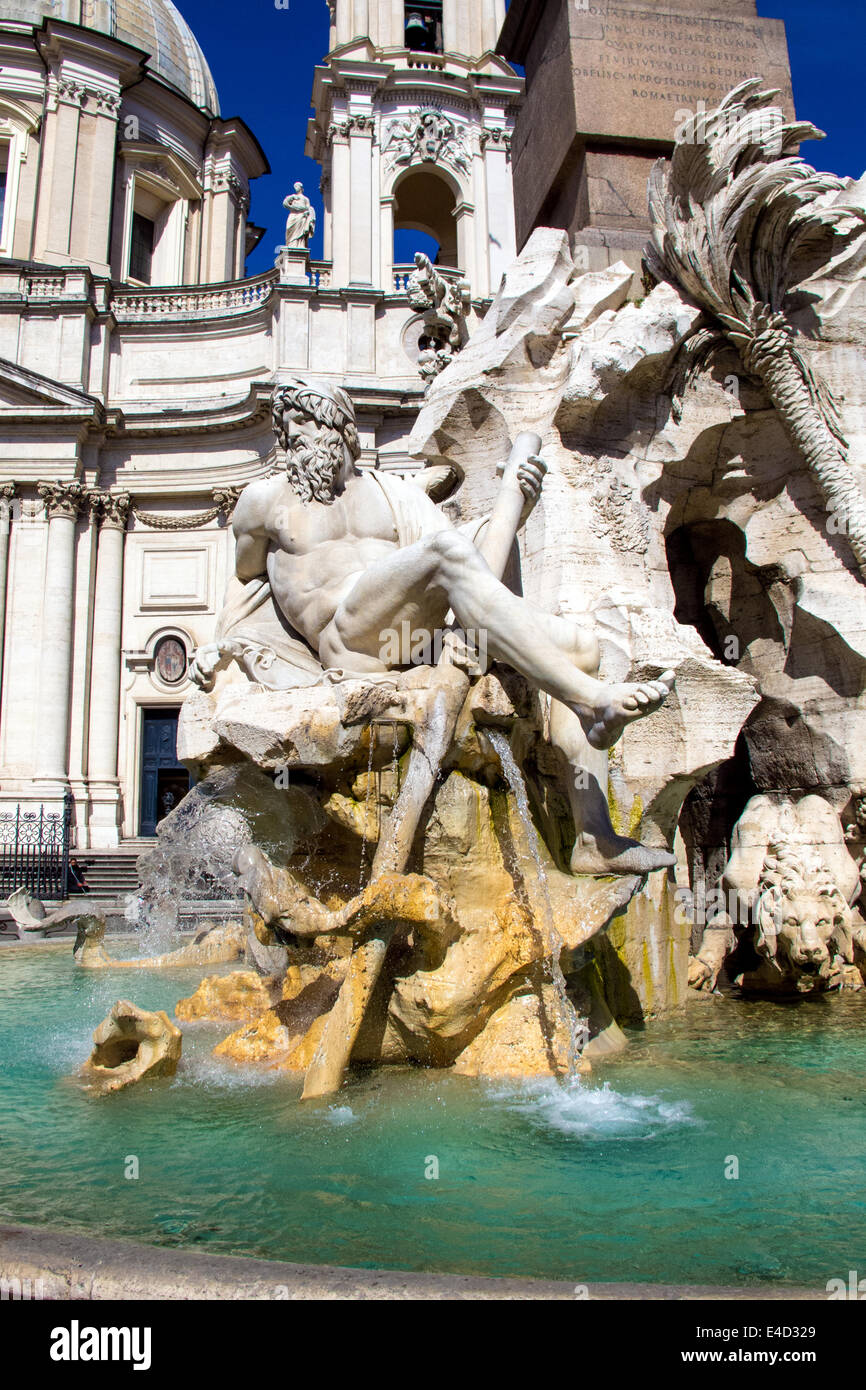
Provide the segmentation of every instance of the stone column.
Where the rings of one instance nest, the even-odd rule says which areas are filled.
[[[394,199],[392,195],[380,197],[380,283],[386,294],[394,293],[394,219],[393,215]]]
[[[36,782],[50,782],[49,795],[60,796],[68,784],[67,756],[70,719],[70,687],[76,518],[85,497],[85,490],[79,481],[66,483],[39,483],[36,491],[44,498],[49,519],[47,554],[44,583],[44,597],[39,686],[39,746]]]
[[[390,0],[390,22],[387,33],[380,36],[380,45],[384,47],[396,47],[401,48],[405,46],[405,9],[404,0]]]
[[[505,18],[505,0],[486,0],[482,16],[483,34],[483,43],[485,50],[495,51],[499,34],[503,26]]]
[[[350,276],[350,250],[352,235],[352,219],[349,146],[347,122],[338,120],[330,127],[329,140],[332,146],[332,186],[331,193],[332,219],[332,251],[333,261],[332,284],[341,287],[348,284]]]
[[[5,643],[6,606],[11,506],[15,490],[14,482],[0,485],[0,691],[2,691],[3,659]]]
[[[324,206],[323,249],[322,257],[324,262],[333,262],[333,218],[331,192],[331,178],[330,169],[326,167],[321,177],[320,186]]]
[[[375,38],[370,32],[369,0],[354,0],[354,32],[353,37],[357,37],[366,36],[371,38]]]
[[[516,256],[516,245],[509,164],[511,138],[507,131],[499,127],[484,129],[481,138],[485,157],[487,197],[487,219],[490,232],[495,233],[496,241],[491,234],[488,272],[490,293],[496,294],[503,275]]]
[[[335,28],[336,44],[341,45],[349,42],[354,36],[353,32],[354,26],[353,0],[337,0],[337,4],[335,20]]]
[[[119,843],[119,808],[118,747],[121,676],[121,644],[124,536],[130,502],[128,495],[101,493],[94,496],[94,512],[101,520],[97,552],[90,683],[90,714],[88,752],[88,778],[91,807],[90,822],[90,845],[98,848],[111,847]]]
[[[50,253],[69,254],[71,227],[81,108],[84,97],[84,88],[80,83],[55,74],[49,76],[43,136],[38,212],[36,221],[34,255],[37,260]]]
[[[70,228],[69,252],[79,263],[90,264],[97,273],[110,275],[110,244],[112,205],[110,191],[113,187],[117,141],[117,127],[121,104],[121,92],[86,89],[83,110],[89,123],[86,140],[80,135],[75,174],[74,199]]]
[[[357,115],[350,118],[350,168],[351,214],[350,285],[373,286],[373,213],[372,190],[372,146],[374,123],[372,116]]]

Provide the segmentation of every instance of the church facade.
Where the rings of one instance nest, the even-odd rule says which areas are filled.
[[[515,249],[509,143],[523,82],[495,51],[505,0],[330,0],[330,51],[315,75],[306,151],[322,165],[324,257],[313,262],[302,244],[283,247],[271,272],[245,279],[245,257],[264,233],[249,221],[251,183],[269,169],[261,146],[241,119],[224,120],[204,54],[171,0],[0,0],[0,633],[0,811],[59,808],[71,797],[75,848],[100,850],[148,835],[189,784],[174,748],[192,651],[211,640],[233,556],[231,512],[242,487],[278,466],[269,408],[273,386],[298,371],[323,376],[346,388],[355,403],[364,462],[403,473],[414,468],[406,443],[425,388],[418,362],[430,345],[430,321],[412,300],[411,266],[394,262],[394,233],[402,229],[426,233],[440,246],[436,270],[459,299],[467,328],[483,314]]]

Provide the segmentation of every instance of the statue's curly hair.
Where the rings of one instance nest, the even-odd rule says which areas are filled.
[[[360,457],[361,449],[354,418],[354,408],[350,399],[344,391],[329,384],[297,379],[275,387],[272,399],[272,416],[274,432],[282,448],[287,449],[288,439],[285,416],[288,411],[299,412],[326,429],[336,431],[349,449],[354,459]]]

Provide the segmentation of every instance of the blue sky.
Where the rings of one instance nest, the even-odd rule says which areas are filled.
[[[298,178],[318,205],[319,166],[304,157],[304,142],[314,66],[323,59],[328,47],[328,11],[326,0],[288,0],[289,8],[278,8],[273,0],[246,0],[242,6],[225,0],[176,0],[208,58],[219,91],[223,115],[242,115],[257,136],[274,172],[254,183],[251,217],[268,231],[247,265],[251,275],[270,268],[285,225],[282,199]],[[825,142],[803,145],[804,157],[824,170],[859,176],[866,167],[866,122],[863,115],[863,61],[866,50],[866,0],[759,0],[758,13],[785,20],[797,113],[828,133]],[[321,221],[312,246],[313,256],[321,255]]]

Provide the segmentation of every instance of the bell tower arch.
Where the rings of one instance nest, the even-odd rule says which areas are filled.
[[[324,248],[333,287],[393,293],[408,269],[394,258],[394,229],[424,232],[439,245],[439,266],[462,274],[473,300],[489,299],[516,251],[510,163],[511,134],[524,83],[495,50],[505,13],[505,0],[330,0],[330,54],[316,70],[306,152],[321,164],[325,211]]]

